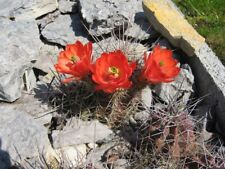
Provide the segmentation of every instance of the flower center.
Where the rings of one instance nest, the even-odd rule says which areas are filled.
[[[160,67],[164,66],[164,62],[162,61],[160,61],[159,64]]]
[[[75,63],[79,61],[80,60],[79,57],[78,57],[74,55],[72,55],[70,59],[73,63]]]
[[[119,73],[120,73],[118,68],[113,66],[111,67],[109,67],[108,72],[114,76],[115,78],[119,77]]]

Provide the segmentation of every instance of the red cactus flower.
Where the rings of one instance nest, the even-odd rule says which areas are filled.
[[[90,42],[85,45],[83,45],[80,41],[76,41],[76,43],[67,45],[64,51],[60,52],[58,59],[58,63],[54,65],[57,72],[62,73],[73,75],[71,77],[64,80],[63,82],[68,82],[74,79],[76,79],[78,80],[83,78],[88,75],[89,71],[90,73],[90,69],[92,50],[92,43]]]
[[[173,81],[175,77],[179,74],[181,68],[177,67],[178,61],[174,59],[172,55],[173,55],[171,50],[161,48],[158,44],[148,56],[147,55],[145,52],[144,59],[145,64],[143,69],[142,70],[141,78],[142,80],[144,79],[151,83],[154,83],[169,82]]]
[[[96,88],[96,90],[102,90],[107,93],[112,93],[118,89],[127,89],[131,87],[132,83],[130,80],[130,78],[133,72],[136,67],[136,63],[135,62],[131,63],[128,63],[128,61],[125,55],[120,50],[116,50],[118,51],[107,53],[102,53],[100,58],[97,59],[95,64],[93,65],[92,66],[92,80],[99,85]]]

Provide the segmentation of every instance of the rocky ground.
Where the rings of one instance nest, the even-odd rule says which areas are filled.
[[[54,165],[54,161],[64,160],[67,167],[92,164],[98,169],[109,167],[107,159],[112,158],[114,168],[124,168],[129,162],[125,156],[115,156],[116,152],[126,153],[133,144],[137,138],[137,127],[138,121],[142,123],[149,117],[149,111],[141,111],[132,117],[131,122],[123,130],[117,131],[113,130],[108,126],[96,120],[84,121],[75,117],[65,118],[60,114],[57,106],[49,103],[49,91],[54,69],[53,66],[56,61],[59,51],[63,49],[65,45],[79,40],[84,43],[90,41],[97,42],[106,49],[110,43],[113,47],[128,39],[130,48],[130,57],[142,57],[142,50],[151,48],[152,44],[157,43],[168,48],[175,50],[175,55],[181,62],[181,73],[174,82],[157,86],[152,89],[144,89],[140,96],[142,103],[150,109],[153,103],[152,93],[167,105],[175,98],[179,99],[184,107],[189,103],[191,98],[197,99],[205,97],[194,113],[203,116],[209,111],[214,115],[209,124],[210,131],[222,134],[225,128],[224,121],[225,85],[224,81],[225,69],[211,50],[204,42],[203,38],[198,36],[188,25],[189,31],[182,34],[183,26],[174,24],[174,19],[182,14],[175,12],[166,14],[168,5],[166,1],[145,0],[143,11],[142,0],[61,0],[16,0],[12,1],[2,0],[0,4],[0,39],[2,43],[0,47],[0,128],[0,169],[5,169],[18,162],[27,168],[31,168],[32,165],[41,168],[37,161],[43,161],[42,157]],[[98,46],[96,42],[94,54],[98,54]],[[170,17],[164,20],[159,16],[164,15]],[[154,8],[147,4],[151,2],[155,4]],[[172,5],[172,11],[177,11],[176,7]],[[114,33],[118,35],[119,40],[115,38]],[[196,56],[189,59],[190,55]],[[157,15],[160,9],[161,15]]]

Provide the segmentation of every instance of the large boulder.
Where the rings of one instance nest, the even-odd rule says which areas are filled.
[[[37,58],[38,53],[41,46],[41,42],[39,38],[39,31],[37,26],[34,21],[13,21],[5,19],[0,19],[0,41],[3,43],[0,47],[1,52],[0,57],[0,100],[10,102],[14,101],[21,96],[21,92],[23,88],[23,76],[26,70],[31,68],[33,63]],[[32,35],[32,38],[29,36]]]

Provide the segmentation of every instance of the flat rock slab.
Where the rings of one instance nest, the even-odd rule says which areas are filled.
[[[54,44],[59,44],[63,46],[67,45],[65,44],[73,43],[77,40],[79,40],[84,43],[88,42],[87,37],[87,35],[84,27],[81,22],[80,18],[78,14],[72,14],[70,15],[59,15],[53,22],[46,25],[41,32],[41,33],[45,39],[49,42],[56,43]]]
[[[94,0],[96,1],[90,0],[80,0],[80,4],[81,12],[83,19],[88,23],[90,30],[91,34],[95,35],[99,36],[98,35],[110,33],[113,29],[120,27],[122,28],[124,22],[130,22],[134,23],[134,21],[135,13],[138,12],[142,11],[141,2],[141,0]]]
[[[2,45],[0,47],[1,52],[0,59],[0,100],[10,102],[14,101],[21,96],[21,92],[23,87],[23,79],[22,79],[26,69],[31,69],[32,65],[31,61],[32,62],[36,60],[38,55],[39,50],[41,46],[41,42],[39,38],[39,31],[37,26],[34,21],[12,21],[5,19],[0,19],[0,41]],[[32,38],[29,36],[32,35]]]
[[[1,0],[0,3],[0,16],[2,17],[9,18],[13,18],[17,20],[32,19],[34,19],[50,12],[54,11],[58,7],[57,0]]]
[[[144,0],[143,3],[143,8],[145,12],[145,14],[149,21],[152,26],[165,37],[175,46],[181,48],[186,54],[190,56],[194,55],[195,50],[199,49],[204,43],[204,38],[198,34],[194,28],[185,20],[184,16],[178,9],[171,0]]]
[[[12,163],[12,164],[16,161],[22,161],[26,159],[31,159],[39,156],[41,152],[44,155],[51,146],[49,140],[48,141],[47,129],[43,126],[38,123],[29,115],[22,111],[18,111],[13,107],[9,105],[4,104],[0,106],[0,150],[0,157],[2,157],[2,152],[5,157],[4,160],[0,161],[0,168],[5,165],[6,166]]]
[[[221,62],[208,45],[204,42],[204,38],[199,35],[189,23],[185,19],[183,15],[173,3],[172,1],[168,0],[143,0],[143,7],[146,15],[150,23],[153,27],[170,41],[173,45],[182,49],[187,55],[191,56],[193,55],[195,57],[188,57],[187,59],[192,69],[195,79],[195,84],[197,88],[197,91],[200,97],[203,97],[203,103],[209,106],[209,119],[207,127],[208,131],[217,132],[225,136],[225,95],[225,68]]]
[[[68,123],[66,127],[61,131],[53,131],[52,137],[53,139],[53,144],[54,148],[59,148],[63,147],[76,145],[89,143],[93,143],[106,139],[112,134],[112,132],[107,126],[102,124],[98,121],[96,120],[88,122],[89,121],[84,121],[76,119],[74,119],[70,122],[66,122]]]

